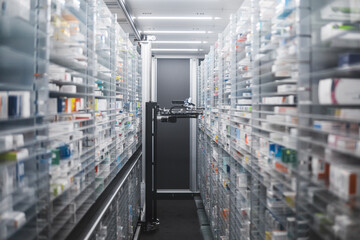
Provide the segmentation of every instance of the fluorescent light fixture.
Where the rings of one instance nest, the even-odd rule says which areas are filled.
[[[140,17],[136,17],[136,19],[143,20],[218,20],[222,18],[216,17],[176,17],[166,16],[162,17],[150,16],[138,16]]]
[[[198,44],[207,43],[206,41],[153,41],[154,44]]]
[[[156,51],[169,52],[194,52],[203,51],[203,49],[157,49],[153,48],[152,51]]]
[[[151,34],[199,34],[214,33],[211,31],[164,31],[150,30],[146,30],[148,31],[143,31],[144,33]]]

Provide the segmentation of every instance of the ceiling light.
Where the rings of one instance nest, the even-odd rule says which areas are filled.
[[[151,34],[201,34],[212,33],[214,32],[208,31],[163,31],[151,30],[147,30],[149,31],[144,31],[144,33]]]
[[[152,43],[159,44],[199,44],[206,43],[208,42],[202,41],[155,41]]]
[[[150,41],[155,42],[156,40],[156,36],[152,35],[147,35],[147,40]]]
[[[173,17],[167,16],[162,17],[158,16],[159,17],[153,16],[140,16],[135,19],[144,20],[218,20],[222,18],[216,17],[175,17],[177,16]]]
[[[152,51],[163,51],[174,52],[172,51],[176,52],[174,51],[179,52],[193,52],[202,51],[202,49],[154,49],[156,48],[152,49]]]

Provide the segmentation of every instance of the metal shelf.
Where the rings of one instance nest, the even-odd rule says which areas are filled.
[[[293,205],[289,206],[288,202],[297,195],[293,186],[296,182],[297,162],[289,164],[282,161],[281,157],[273,157],[270,152],[269,145],[291,151],[297,160],[297,151],[300,145],[298,136],[301,129],[313,132],[312,129],[302,127],[300,123],[305,121],[309,114],[300,115],[297,109],[302,107],[301,102],[287,103],[262,103],[262,97],[275,98],[290,96],[301,98],[305,95],[303,89],[305,85],[298,85],[310,65],[310,59],[306,57],[306,53],[297,55],[304,46],[297,45],[292,42],[299,41],[305,44],[310,38],[305,25],[296,20],[295,15],[309,13],[310,9],[306,1],[290,1],[282,2],[271,0],[264,0],[259,3],[255,1],[244,1],[238,13],[232,16],[229,25],[219,37],[218,41],[205,58],[200,67],[198,83],[201,87],[198,91],[198,105],[204,106],[209,114],[205,114],[199,121],[200,155],[201,162],[200,169],[209,164],[210,168],[214,168],[214,160],[221,162],[222,157],[212,158],[213,152],[208,146],[213,146],[245,169],[250,180],[248,187],[252,194],[248,200],[249,208],[249,221],[254,228],[244,228],[237,226],[232,226],[228,229],[230,233],[224,239],[264,239],[269,237],[276,231],[283,231],[289,239],[296,238],[296,229],[290,228],[288,223],[291,219],[274,210],[268,201],[273,201],[294,216],[301,213]],[[210,175],[209,170],[203,169],[199,174],[201,181],[200,187],[206,207],[207,197],[217,198],[215,208],[223,204],[223,191],[213,193],[206,188],[207,180]],[[226,223],[217,217],[212,220],[215,240],[225,236],[220,234]],[[237,49],[230,61],[221,61],[222,57],[226,58],[230,56],[226,51],[231,44]],[[283,169],[278,166],[273,167],[266,161],[276,162],[288,169],[286,174],[282,173]],[[295,46],[295,54],[283,54],[291,44]],[[265,145],[261,147],[270,153],[257,155],[255,151],[260,149],[260,143]],[[279,139],[276,134],[296,140],[294,143]],[[230,214],[236,214],[236,208],[230,200]],[[292,85],[291,91],[280,90],[285,85]],[[237,169],[229,168],[233,175],[239,174]],[[235,30],[232,35],[227,31],[233,26]],[[266,211],[270,214],[273,220],[266,219]],[[234,186],[235,179],[231,177],[231,186]],[[237,99],[250,99],[248,103]],[[287,32],[288,26],[292,26],[291,32]],[[230,117],[221,109],[227,109]],[[233,43],[225,44],[230,38]],[[281,121],[272,120],[276,118],[285,120]],[[272,128],[262,125],[271,124]],[[285,118],[294,118],[287,122]],[[288,184],[289,178],[294,183]],[[288,108],[292,111],[282,112]],[[219,166],[219,174],[223,173]],[[323,135],[331,134],[324,131]],[[212,212],[208,207],[207,213]],[[300,217],[295,220],[301,222]],[[227,94],[230,87],[230,95]]]
[[[141,58],[116,20],[116,16],[110,13],[103,0],[79,0],[77,5],[61,1],[29,0],[5,0],[0,26],[8,27],[8,32],[1,31],[0,60],[0,69],[3,74],[0,78],[0,96],[14,95],[24,106],[22,111],[14,116],[0,116],[0,135],[9,139],[0,150],[0,170],[3,180],[9,183],[0,193],[0,201],[3,207],[2,214],[17,214],[21,219],[18,227],[13,228],[12,219],[1,223],[0,239],[65,239],[100,195],[110,184],[135,151],[137,141],[136,134],[141,137],[141,85]],[[126,118],[126,128],[116,129],[118,111]],[[131,224],[134,228],[139,213],[136,203],[132,203],[137,210],[132,212]],[[124,143],[116,142],[119,129],[128,140]],[[139,199],[140,189],[138,185],[132,194],[128,193],[131,199]],[[116,100],[116,87],[121,84],[122,101]],[[22,150],[22,156],[18,153],[14,153],[15,159],[10,161],[10,152]],[[108,47],[105,53],[101,42],[104,38]],[[105,139],[109,140],[104,147],[96,145]],[[128,57],[131,64],[124,63]],[[97,152],[100,160],[95,161]],[[10,9],[19,9],[18,13]],[[128,238],[133,234],[129,231]],[[134,130],[130,135],[129,129]],[[140,175],[139,168],[136,175]],[[11,144],[16,140],[17,144]]]

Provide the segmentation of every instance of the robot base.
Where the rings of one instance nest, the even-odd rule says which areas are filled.
[[[156,221],[151,222],[147,222],[143,225],[143,229],[145,232],[149,232],[158,230],[160,227],[160,220],[158,219],[154,220]]]

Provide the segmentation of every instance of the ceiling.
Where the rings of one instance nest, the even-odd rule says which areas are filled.
[[[240,6],[243,0],[119,0],[124,2],[130,14],[134,19],[135,26],[141,33],[156,36],[156,40],[153,44],[153,49],[168,49],[167,51],[153,50],[154,55],[188,55],[202,57],[209,51],[210,46],[214,44],[218,37],[218,33],[221,33],[229,22],[230,15],[236,11]],[[116,0],[104,0],[111,11],[117,14],[118,20],[124,31],[130,34],[130,36],[134,36],[133,32],[122,11]],[[187,33],[158,33],[157,31],[190,31]],[[155,17],[180,17],[180,19],[150,19]],[[157,43],[157,41],[176,41],[176,43]],[[192,17],[192,19],[183,19],[183,17]],[[183,43],[183,41],[192,41],[192,43]],[[177,51],[170,49],[182,49]],[[155,33],[147,31],[156,31]],[[148,19],[140,19],[144,17]]]

